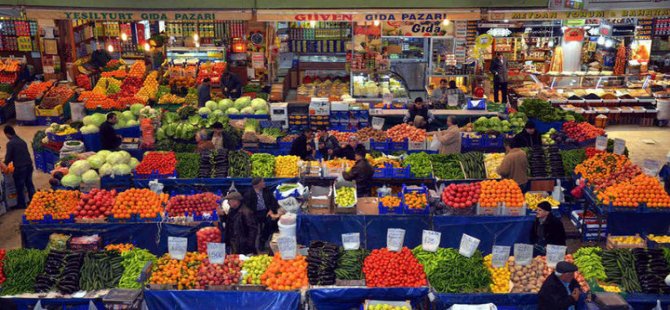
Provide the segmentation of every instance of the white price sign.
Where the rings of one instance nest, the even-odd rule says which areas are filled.
[[[294,259],[297,255],[297,242],[295,236],[285,236],[283,237],[279,237],[277,241],[280,254],[282,259],[287,260]]]
[[[422,247],[424,251],[435,252],[436,252],[440,244],[441,240],[441,233],[439,232],[428,230],[423,230],[422,239]]]
[[[464,256],[469,258],[470,257],[475,253],[480,242],[480,240],[474,237],[470,236],[466,234],[463,234],[460,243],[459,249],[459,253]]]
[[[171,258],[175,259],[180,260],[184,259],[187,251],[188,239],[181,237],[176,237],[168,236],[168,250]]]
[[[533,255],[533,245],[527,244],[514,244],[514,252],[515,264],[521,266],[525,266],[531,264]]]
[[[345,234],[341,234],[343,246],[345,250],[358,250],[360,247],[360,233],[349,233]]]
[[[661,166],[659,162],[655,160],[645,159],[643,162],[643,172],[648,175],[651,176],[655,176],[659,173]]]
[[[387,231],[387,247],[389,251],[399,252],[402,248],[404,244],[405,229],[390,228]]]
[[[224,243],[207,243],[207,253],[209,261],[213,264],[223,264],[225,260],[226,252],[226,248]]]
[[[606,136],[598,136],[596,139],[595,149],[602,151],[606,151],[607,147],[607,142],[608,140]]]
[[[617,138],[613,140],[615,141],[614,142],[613,153],[621,155],[623,155],[625,150],[625,144],[626,144],[625,140]]]
[[[372,117],[371,125],[373,129],[379,130],[383,130],[382,129],[385,123],[385,118],[379,117]]]
[[[383,110],[381,109],[370,109],[370,113],[368,113],[372,116],[378,116],[383,115]]]
[[[492,251],[492,259],[491,263],[493,267],[499,268],[505,266],[508,260],[511,248],[510,246],[493,246]]]
[[[567,247],[565,246],[553,245],[549,244],[546,248],[546,258],[547,266],[551,268],[555,268],[557,263],[565,260],[565,255]]]

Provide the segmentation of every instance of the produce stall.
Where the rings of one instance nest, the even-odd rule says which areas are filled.
[[[261,291],[255,292],[251,291],[247,292],[229,291],[168,291],[146,290],[144,294],[146,304],[149,309],[165,309],[177,307],[180,309],[197,309],[208,308],[231,309],[239,307],[253,309],[291,309],[295,310],[300,309],[301,303],[301,296],[299,292],[293,292],[289,291],[283,292]]]

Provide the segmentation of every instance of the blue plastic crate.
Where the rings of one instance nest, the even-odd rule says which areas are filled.
[[[373,178],[385,178],[390,177],[389,174],[389,167],[387,166],[381,168],[377,167],[374,167],[375,171],[373,175]]]
[[[82,140],[82,134],[78,132],[73,134],[63,135],[58,135],[50,132],[46,134],[49,140],[50,141],[62,143],[73,140]]]
[[[139,138],[141,135],[140,125],[124,128],[116,129],[116,133],[122,136],[122,137],[131,138]]]
[[[371,140],[370,145],[371,150],[382,152],[387,152],[389,149],[389,144],[388,140],[383,142],[377,142],[373,140]]]
[[[45,166],[44,151],[42,150],[38,151],[33,148],[33,151],[35,168],[41,171],[46,172],[45,170]]]
[[[405,178],[407,179],[411,177],[411,165],[406,165],[406,167],[398,168],[390,167],[391,175],[390,177],[395,178]]]
[[[177,178],[177,173],[176,171],[170,174],[160,174],[156,171],[152,172],[152,173],[147,175],[145,174],[139,174],[134,170],[133,169],[132,173],[135,180],[160,180],[172,178]]]
[[[409,188],[403,184],[402,191],[401,190],[403,205],[405,209],[405,214],[430,214],[430,206],[428,196],[428,190],[426,186],[422,185],[418,189],[413,188]],[[426,196],[426,207],[422,209],[410,209],[405,201],[405,193],[417,193],[422,194]]]
[[[56,164],[60,159],[59,154],[55,153],[52,151],[45,149],[43,153],[44,162],[44,166],[45,172],[49,172],[53,170]]]
[[[406,151],[408,148],[408,143],[406,138],[405,141],[401,142],[397,142],[389,141],[389,150],[392,151]]]
[[[22,223],[25,224],[53,224],[70,223],[74,223],[75,219],[73,214],[70,214],[70,217],[66,219],[58,220],[53,219],[51,215],[49,214],[48,214],[43,216],[44,217],[40,220],[27,220],[26,216],[24,214],[22,217]]]
[[[16,124],[19,126],[37,126],[39,125],[37,120],[26,121],[24,120],[16,120]]]
[[[495,137],[491,135],[483,135],[483,140],[484,138],[483,145],[484,147],[495,148],[502,148],[503,146],[503,135],[496,135]]]
[[[63,116],[37,116],[37,125],[42,126],[48,126],[53,123],[61,124],[65,124],[65,120]]]
[[[101,188],[105,189],[116,188],[128,188],[132,186],[133,182],[132,175],[116,176],[106,176],[101,176]]]
[[[547,132],[552,128],[553,128],[558,131],[562,130],[563,122],[564,121],[546,122],[542,121],[538,119],[532,118],[528,119],[535,124],[537,132],[540,134],[543,134]]]
[[[91,134],[86,134],[82,135],[82,140],[84,144],[87,151],[91,151],[96,152],[102,150],[100,134],[98,133],[93,133]]]
[[[380,215],[387,214],[403,214],[404,206],[402,198],[400,194],[397,195],[400,200],[400,204],[398,207],[394,208],[384,207],[380,200],[378,206],[379,213]],[[383,197],[380,194],[379,198]]]
[[[462,137],[462,143],[463,147],[469,148],[478,147],[483,147],[485,142],[485,137],[486,136],[482,135],[479,137],[474,138],[467,135]]]

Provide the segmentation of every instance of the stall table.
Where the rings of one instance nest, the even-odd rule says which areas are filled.
[[[168,290],[164,291],[156,290],[146,290],[144,294],[146,305],[149,310],[159,310],[179,309],[183,310],[194,309],[229,309],[233,310],[242,309],[265,309],[288,310],[298,310],[301,303],[301,294],[297,291],[288,291],[284,292],[266,291],[250,292],[240,291],[176,291]]]
[[[425,301],[429,291],[428,287],[418,288],[377,288],[355,287],[329,287],[325,288],[313,288],[308,291],[311,304],[314,309],[323,310],[350,309],[358,309],[367,299],[376,300],[380,300],[401,301],[410,300],[414,306]]]

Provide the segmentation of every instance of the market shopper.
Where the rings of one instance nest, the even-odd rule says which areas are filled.
[[[507,87],[508,85],[508,61],[504,57],[503,53],[497,53],[496,58],[491,62],[490,70],[493,75],[494,91],[494,102],[499,104],[499,96],[498,91],[502,92],[502,103],[507,103],[508,101],[507,95],[508,91]]]
[[[448,83],[446,79],[441,79],[439,83],[439,88],[434,90],[431,97],[432,106],[436,109],[442,109],[446,108],[448,100]]]
[[[211,100],[211,82],[210,78],[204,78],[202,82],[198,87],[197,91],[198,95],[198,101],[199,107],[204,107],[206,102]]]
[[[230,71],[228,67],[226,67],[220,79],[221,87],[223,93],[227,98],[236,99],[240,97],[242,89],[242,84],[239,77],[235,74]]]
[[[225,216],[224,239],[225,243],[231,254],[256,254],[256,249],[255,245],[258,232],[258,225],[254,211],[242,204],[243,198],[241,194],[237,192],[231,192],[225,198],[230,208]]]
[[[403,122],[414,126],[418,128],[422,128],[424,129],[435,120],[435,119],[432,113],[421,97],[417,97],[412,105],[409,106],[407,113],[404,118]]]
[[[7,124],[4,128],[4,132],[8,140],[6,147],[7,148],[4,160],[1,167],[4,171],[8,164],[12,163],[14,167],[13,178],[17,195],[17,208],[26,208],[35,193],[35,188],[32,181],[33,165],[29,151],[26,142],[17,135],[13,127]],[[24,193],[27,189],[28,197],[27,202]]]
[[[96,50],[92,52],[89,63],[99,70],[104,67],[105,67],[108,62],[112,59],[111,55],[105,50],[105,45],[101,42],[97,42],[96,46],[97,46]]]
[[[534,222],[531,234],[531,241],[534,245],[534,252],[538,255],[546,255],[546,247],[548,244],[557,245],[566,245],[566,238],[564,226],[560,219],[553,216],[551,204],[545,201],[538,204],[535,222]]]
[[[528,147],[541,146],[541,138],[539,133],[536,128],[535,124],[531,121],[528,121],[525,125],[523,130],[514,137],[515,142],[517,143],[519,147]]]
[[[355,159],[356,161],[354,166],[348,171],[343,172],[343,178],[348,181],[356,181],[356,191],[358,197],[366,197],[370,196],[370,192],[371,188],[372,178],[374,174],[374,169],[366,159],[366,152],[365,149],[356,151]]]
[[[204,128],[199,131],[196,136],[197,148],[199,150],[209,150],[214,149],[216,150],[224,148],[223,137],[223,124],[219,122],[215,122],[211,127],[212,132],[210,133]]]
[[[528,169],[528,161],[526,153],[519,147],[515,140],[506,139],[504,143],[506,154],[500,165],[496,170],[499,175],[503,178],[512,179],[525,191],[528,181],[528,177],[527,173]]]
[[[289,154],[300,157],[303,160],[308,160],[314,158],[315,148],[313,140],[314,139],[314,135],[311,129],[306,128],[300,136],[293,141]]]
[[[544,282],[538,294],[538,310],[575,310],[581,295],[579,284],[575,279],[575,272],[579,269],[574,264],[563,261],[557,263],[555,272],[548,276]]]
[[[272,234],[278,230],[277,222],[280,216],[278,204],[271,190],[267,188],[263,178],[253,178],[251,182],[252,187],[243,195],[245,205],[255,212],[255,216],[258,227],[258,239],[257,248],[258,252],[264,251],[266,248],[266,244]]]
[[[355,160],[357,152],[361,151],[366,152],[365,147],[359,143],[358,139],[354,134],[348,138],[348,143],[341,148],[338,153],[337,157],[344,158],[351,160]]]
[[[319,130],[318,145],[318,150],[324,160],[330,160],[336,157],[340,151],[340,147],[339,142],[335,136],[329,133],[330,132],[326,129]]]
[[[439,154],[457,154],[461,152],[461,133],[459,128],[455,121],[454,116],[447,116],[447,126],[448,126],[446,130],[436,132],[435,136],[440,143]]]
[[[112,112],[107,114],[106,121],[102,123],[99,129],[100,136],[101,142],[101,150],[117,150],[120,146],[122,141],[122,137],[116,133],[114,126],[118,121],[116,114]]]

